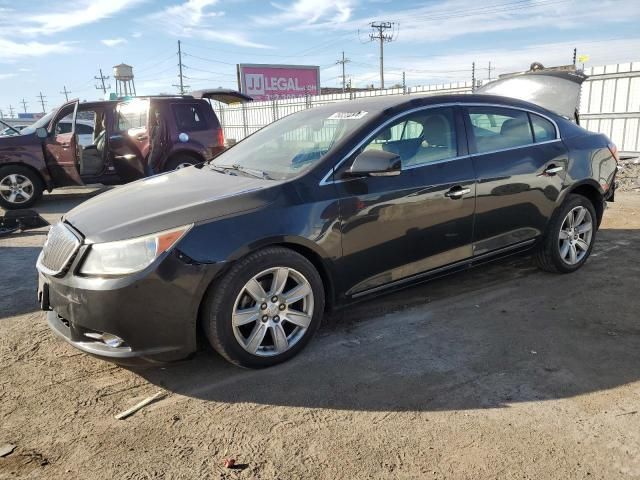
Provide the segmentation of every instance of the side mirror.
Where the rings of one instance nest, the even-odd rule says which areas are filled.
[[[48,136],[48,132],[46,128],[42,127],[38,127],[35,131],[36,136],[41,139],[46,139]]]
[[[361,153],[357,156],[348,172],[350,175],[357,176],[365,175],[372,176],[395,176],[401,174],[401,158],[398,154],[381,150],[368,150]]]

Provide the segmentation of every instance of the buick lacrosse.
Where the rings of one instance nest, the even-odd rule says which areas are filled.
[[[549,272],[570,273],[581,267],[590,255],[606,204],[614,199],[617,150],[605,136],[580,128],[575,110],[581,76],[554,72],[524,75],[498,82],[481,94],[434,96],[386,96],[331,104],[294,113],[258,131],[208,163],[147,178],[94,197],[67,213],[50,231],[38,262],[40,304],[52,329],[69,343],[88,353],[121,362],[166,361],[182,358],[195,351],[197,335],[204,334],[214,349],[233,364],[253,368],[267,367],[291,358],[307,344],[319,326],[324,312],[374,295],[529,249],[538,265]],[[529,101],[503,96],[504,91],[513,91],[514,82]]]

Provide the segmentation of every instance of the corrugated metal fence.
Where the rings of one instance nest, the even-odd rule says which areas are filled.
[[[581,122],[584,127],[593,131],[606,133],[624,154],[640,155],[640,62],[627,63],[587,68],[585,72],[590,78],[583,84],[580,108]],[[454,83],[390,89],[304,97],[227,106],[220,104],[214,106],[224,130],[225,138],[239,141],[264,126],[287,115],[304,109],[326,104],[366,97],[386,95],[427,95],[451,93],[471,93],[471,81]]]

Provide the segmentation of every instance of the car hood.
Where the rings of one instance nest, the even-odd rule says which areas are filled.
[[[572,120],[576,118],[576,114],[579,108],[581,85],[588,77],[580,72],[568,71],[541,70],[509,75],[489,83],[477,89],[476,93],[504,96],[519,99],[533,103]]]
[[[201,168],[191,167],[137,181],[114,189],[90,199],[67,213],[63,218],[84,236],[87,243],[95,243],[127,239],[161,231],[188,224],[195,223],[262,207],[272,202],[277,194],[277,182],[216,172],[205,165]]]

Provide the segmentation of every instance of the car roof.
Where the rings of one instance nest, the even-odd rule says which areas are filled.
[[[508,97],[484,94],[447,94],[441,95],[423,94],[400,95],[391,95],[361,98],[323,105],[315,108],[321,111],[332,112],[341,111],[352,113],[363,111],[373,114],[398,112],[415,107],[444,104],[459,104],[466,103],[491,104],[517,107],[540,112],[546,115],[558,116],[554,113],[532,103]]]

